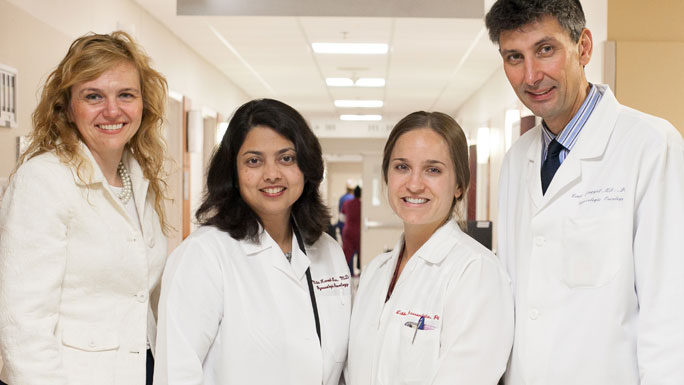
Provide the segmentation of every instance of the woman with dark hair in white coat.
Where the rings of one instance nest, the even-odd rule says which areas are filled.
[[[196,215],[202,227],[189,236],[171,256],[163,277],[158,338],[158,356],[155,374],[155,385],[242,385],[247,384],[338,385],[347,351],[351,288],[349,272],[340,245],[323,231],[329,223],[328,209],[323,205],[318,189],[323,177],[323,163],[320,144],[300,114],[290,107],[276,100],[262,99],[248,102],[236,111],[209,167],[206,196]]]
[[[468,186],[469,176],[467,142],[463,131],[451,117],[438,112],[420,112],[409,114],[394,127],[385,146],[382,168],[391,207],[404,223],[404,233],[392,251],[378,256],[369,263],[362,275],[352,314],[347,385],[414,384],[445,384],[496,385],[505,369],[513,341],[513,300],[509,279],[497,257],[463,232],[452,216],[456,204],[463,199]]]

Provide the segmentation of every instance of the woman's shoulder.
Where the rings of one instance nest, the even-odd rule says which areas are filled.
[[[45,152],[40,154],[39,154],[32,157],[19,166],[15,175],[25,175],[50,177],[61,176],[61,174],[67,174],[71,175],[71,167],[63,162],[61,160],[54,152]]]
[[[341,248],[338,242],[332,238],[329,234],[323,232],[321,235],[311,246],[315,248],[322,249],[329,249],[338,250],[338,248],[341,253]]]
[[[198,249],[203,249],[209,251],[213,250],[217,252],[228,247],[239,245],[240,241],[235,239],[226,232],[221,230],[215,226],[207,225],[200,227],[191,233],[181,244],[178,249],[186,250],[187,249],[193,250]]]
[[[66,194],[71,188],[68,186],[75,186],[74,181],[74,176],[69,165],[62,162],[54,152],[46,152],[32,157],[20,165],[10,179],[10,185],[12,190],[21,191],[39,189],[49,191],[53,194]]]
[[[453,221],[450,237],[455,241],[453,246],[449,253],[453,257],[457,257],[464,266],[476,262],[496,266],[497,269],[503,269],[503,265],[497,256],[490,250],[463,231],[457,223]]]

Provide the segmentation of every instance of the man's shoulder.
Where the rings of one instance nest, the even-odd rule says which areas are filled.
[[[665,119],[646,113],[624,105],[620,105],[615,127],[617,132],[623,135],[628,135],[632,142],[645,145],[652,144],[673,144],[679,146],[684,146],[684,141],[681,134],[677,130],[670,122]]]

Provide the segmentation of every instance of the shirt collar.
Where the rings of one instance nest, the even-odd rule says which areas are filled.
[[[544,152],[544,156],[549,144],[555,138],[562,146],[570,152],[573,148],[582,129],[588,120],[594,109],[600,100],[602,95],[599,90],[595,85],[591,84],[591,87],[588,94],[580,108],[570,121],[557,136],[550,131],[544,122],[542,122],[542,137]]]

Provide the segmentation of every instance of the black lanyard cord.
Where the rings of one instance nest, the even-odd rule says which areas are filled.
[[[319,343],[322,344],[319,315],[318,312],[316,299],[311,275],[310,267],[306,269],[306,274],[308,285],[311,302],[315,319],[316,331],[319,339]],[[293,218],[291,222],[292,228],[297,240],[300,249],[306,256],[306,251],[304,245],[303,240],[300,234]]]

